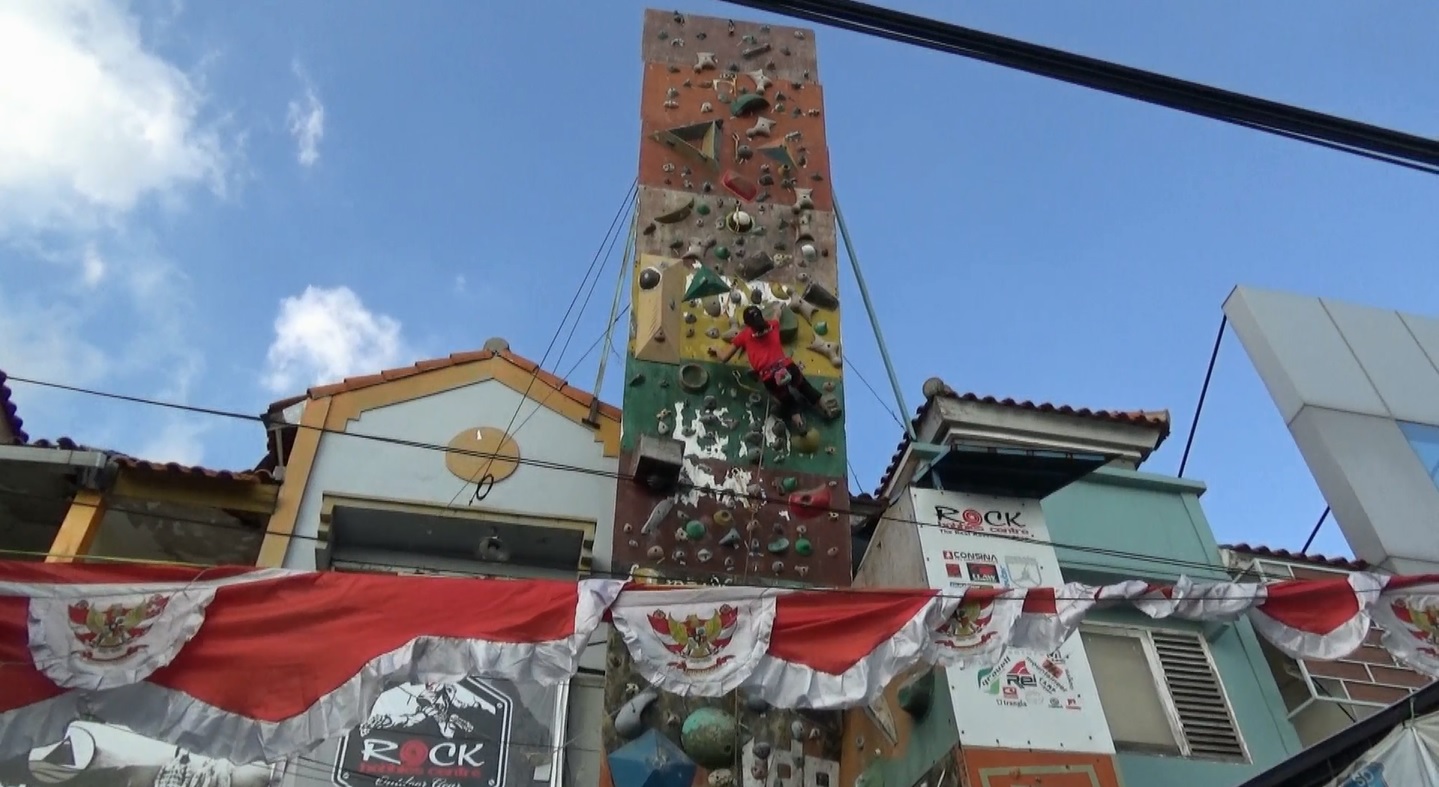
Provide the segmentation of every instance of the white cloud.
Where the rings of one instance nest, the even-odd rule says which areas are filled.
[[[0,231],[102,226],[149,196],[172,198],[182,189],[203,183],[222,193],[229,162],[219,133],[200,122],[204,98],[190,76],[145,48],[138,23],[118,3],[92,0],[11,0],[0,6],[0,74],[12,75],[0,83]]]
[[[388,316],[370,311],[349,287],[324,288],[309,286],[301,295],[282,299],[274,326],[275,336],[268,350],[264,385],[275,393],[288,394],[317,383],[336,381],[347,376],[373,372],[400,364],[408,353],[400,322]]]
[[[325,131],[325,108],[319,97],[317,88],[302,67],[298,63],[293,67],[302,87],[302,95],[289,103],[287,115],[288,128],[297,145],[297,159],[301,166],[308,168],[318,163],[320,157],[319,146]]]
[[[99,285],[105,276],[107,268],[107,263],[93,244],[88,244],[81,257],[81,282],[88,288],[93,288]]]
[[[206,432],[210,431],[212,424],[200,421],[197,417],[181,418],[176,417],[168,421],[136,450],[135,455],[147,460],[157,462],[172,462],[183,465],[195,466],[203,464],[204,448],[202,438]]]
[[[455,294],[460,295],[466,294],[468,285],[466,277],[462,274],[457,274],[453,283],[453,290]]]

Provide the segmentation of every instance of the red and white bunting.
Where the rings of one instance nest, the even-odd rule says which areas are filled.
[[[1053,652],[1092,610],[1128,603],[1149,617],[1225,623],[1247,616],[1260,634],[1296,659],[1336,659],[1350,654],[1364,642],[1373,621],[1385,632],[1381,642],[1400,663],[1439,678],[1439,576],[1389,577],[1360,573],[1333,580],[1301,580],[1268,585],[1182,580],[1166,586],[1136,580],[1101,587],[1073,584],[1058,588],[972,588],[959,594],[925,590],[803,590],[739,587],[660,588],[606,580],[567,582],[291,572],[275,570],[0,563],[0,760],[56,740],[75,717],[98,719],[233,762],[277,761],[359,725],[387,682],[446,681],[472,675],[554,685],[569,679],[602,620],[611,619],[640,675],[660,689],[690,696],[719,696],[738,688],[779,707],[833,709],[864,705],[904,672],[924,662],[966,669],[994,665],[1010,647]]]

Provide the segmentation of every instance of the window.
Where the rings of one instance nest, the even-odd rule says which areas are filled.
[[[1427,475],[1439,487],[1439,427],[1417,423],[1397,422],[1400,430],[1424,467]]]
[[[1164,755],[1244,761],[1248,758],[1220,681],[1213,666],[1205,641],[1197,634],[1178,630],[1138,629],[1086,625],[1080,632],[1117,750]],[[1148,675],[1150,680],[1136,679]]]

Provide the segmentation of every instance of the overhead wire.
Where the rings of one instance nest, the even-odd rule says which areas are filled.
[[[507,436],[523,408],[531,390],[541,371],[549,360],[549,356],[565,327],[576,304],[585,290],[585,286],[604,253],[606,246],[619,223],[637,196],[638,182],[637,176],[630,185],[590,263],[540,360],[534,369],[515,409],[501,435]],[[480,495],[485,486],[482,479],[491,478],[489,474],[499,453],[494,452],[472,478],[463,483],[445,507],[452,508],[460,497],[471,484],[477,484],[476,494]]]
[[[1288,138],[1432,174],[1439,174],[1439,140],[1431,139],[1060,50],[851,0],[726,0],[732,4],[960,56]]]

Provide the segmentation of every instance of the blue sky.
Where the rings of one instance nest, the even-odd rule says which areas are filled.
[[[0,179],[0,368],[17,375],[248,412],[311,383],[477,347],[496,334],[538,361],[637,168],[642,2],[204,3],[182,0],[0,0]],[[1225,295],[1242,282],[1433,314],[1439,302],[1429,262],[1439,242],[1439,192],[1432,177],[966,60],[827,29],[818,33],[835,179],[910,408],[925,378],[939,375],[957,389],[1101,408],[1171,408],[1176,432],[1146,469],[1175,472]],[[1430,136],[1439,128],[1438,5],[1321,1],[1193,3],[890,0],[890,7]],[[1324,503],[1236,339],[1223,347],[1188,473],[1211,485],[1204,504],[1218,538],[1298,548]],[[68,436],[153,458],[235,467],[252,465],[263,451],[259,427],[14,385],[32,437]],[[862,489],[872,489],[901,433],[881,361],[851,281],[845,279],[851,456]],[[565,357],[546,366],[564,373],[602,332],[616,268],[612,259]],[[755,18],[747,9],[694,0],[688,13]],[[1332,523],[1314,548],[1348,552]],[[570,379],[590,388],[597,356],[588,356]],[[621,378],[613,363],[603,394],[618,404]],[[881,404],[854,375],[875,384]]]

